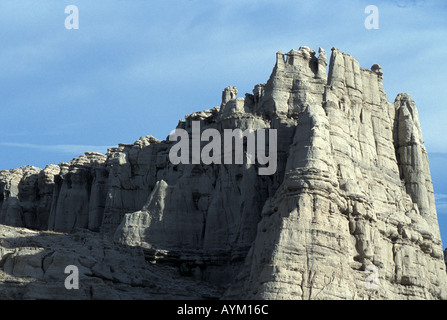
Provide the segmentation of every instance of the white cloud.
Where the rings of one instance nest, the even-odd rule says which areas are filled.
[[[393,2],[397,7],[401,8],[405,8],[419,6],[424,4],[425,0],[392,0],[392,4]]]
[[[0,142],[0,146],[11,147],[26,148],[31,149],[35,149],[39,150],[43,152],[55,152],[71,154],[83,154],[86,152],[93,152],[106,153],[108,148],[112,146],[103,146],[81,145],[62,144],[58,145],[44,145],[25,143]]]
[[[435,194],[435,199],[437,212],[443,214],[447,214],[447,194]]]

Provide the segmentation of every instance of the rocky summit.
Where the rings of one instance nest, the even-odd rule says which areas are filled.
[[[297,50],[276,54],[276,63],[267,83],[255,85],[253,91],[240,98],[234,86],[224,88],[220,106],[188,115],[176,127],[191,132],[193,121],[198,121],[201,130],[214,129],[221,133],[226,129],[275,129],[277,134],[277,168],[273,175],[258,175],[259,163],[171,163],[168,153],[176,142],[144,136],[132,144],[123,144],[109,149],[106,155],[88,152],[72,161],[40,169],[30,166],[0,172],[0,298],[13,299],[447,299],[447,277],[427,153],[423,141],[416,105],[408,93],[401,93],[390,103],[382,86],[383,70],[377,63],[369,69],[362,68],[352,56],[333,48],[328,61],[325,51],[302,47]],[[75,266],[79,273],[78,288],[67,288],[67,266]]]

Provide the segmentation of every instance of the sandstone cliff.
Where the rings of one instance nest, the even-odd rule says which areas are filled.
[[[211,297],[257,299],[446,299],[447,279],[427,155],[423,142],[416,105],[408,94],[399,94],[393,103],[388,101],[382,83],[383,72],[378,64],[366,70],[351,56],[333,48],[328,66],[326,53],[321,48],[317,54],[307,46],[284,54],[278,51],[275,65],[267,83],[255,85],[252,93],[238,99],[235,86],[223,90],[221,106],[185,116],[176,127],[192,131],[192,121],[200,121],[200,129],[277,129],[277,169],[274,175],[258,175],[259,164],[172,164],[167,157],[173,143],[167,139],[162,142],[150,136],[142,137],[133,144],[123,144],[108,150],[107,154],[88,153],[67,163],[48,166],[42,170],[31,166],[0,172],[0,223],[17,228],[4,227],[0,249],[1,285],[15,292],[18,297],[70,297],[73,292],[60,289],[64,265],[78,264],[84,268],[86,288],[76,298],[98,298],[99,288],[109,288],[106,298],[132,297],[165,298],[168,286],[173,298],[181,298],[191,284],[196,285],[194,298]],[[368,270],[375,270],[376,286],[368,285]],[[174,274],[162,270],[178,271],[177,287],[168,281]],[[79,237],[89,239],[89,251],[79,244]],[[73,250],[64,249],[60,242],[67,242]],[[15,281],[20,284],[20,290],[14,288]]]

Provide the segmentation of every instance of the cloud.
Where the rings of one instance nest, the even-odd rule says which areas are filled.
[[[9,147],[16,147],[21,148],[36,149],[42,152],[54,152],[72,154],[83,154],[86,152],[93,152],[106,153],[108,148],[112,146],[103,146],[81,145],[64,144],[56,145],[44,145],[25,143],[0,142],[0,146]]]
[[[447,201],[447,194],[435,194],[435,200],[443,201]]]
[[[393,0],[392,3],[394,3],[397,7],[401,8],[405,8],[417,6],[423,4],[424,4],[425,0]]]
[[[447,161],[447,153],[441,152],[430,152],[429,154],[430,160],[431,158],[435,158],[446,159]]]
[[[447,214],[447,194],[435,194],[435,199],[437,212],[441,214]]]

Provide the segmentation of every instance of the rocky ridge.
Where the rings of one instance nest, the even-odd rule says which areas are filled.
[[[151,136],[142,137],[133,144],[123,144],[108,150],[107,154],[88,153],[69,162],[40,169],[31,166],[0,172],[0,222],[3,235],[0,249],[1,285],[20,298],[71,297],[86,299],[102,297],[118,298],[139,297],[153,299],[169,297],[182,299],[187,287],[194,285],[195,298],[294,299],[446,299],[447,279],[427,154],[424,145],[416,106],[409,94],[399,94],[393,102],[388,101],[382,84],[383,72],[378,64],[366,70],[351,56],[333,47],[328,65],[325,51],[302,47],[284,54],[277,52],[275,66],[267,83],[255,85],[252,93],[238,99],[236,87],[224,88],[221,106],[187,115],[176,127],[192,131],[192,121],[200,121],[201,129],[277,129],[277,172],[270,176],[257,175],[259,164],[172,164],[167,157],[174,142],[158,140]],[[75,293],[62,287],[63,269],[69,263],[83,268],[82,289]],[[376,270],[376,286],[368,285],[368,270]]]

